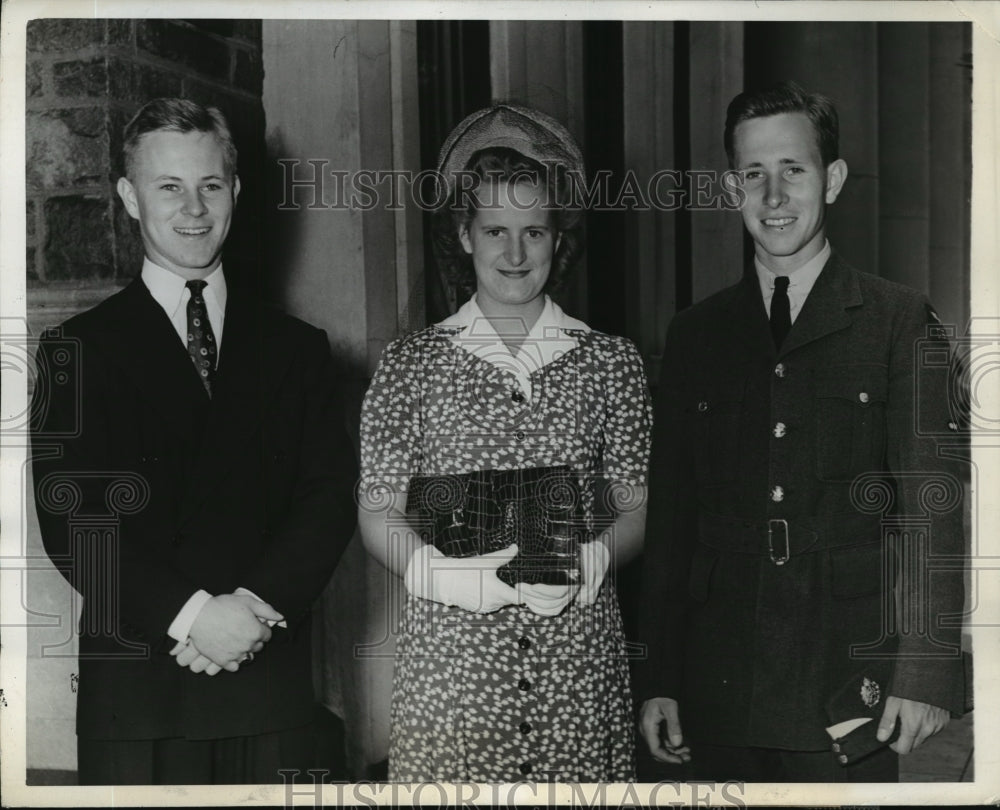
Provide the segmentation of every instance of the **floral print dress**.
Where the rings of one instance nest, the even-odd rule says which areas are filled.
[[[484,615],[407,595],[397,648],[390,720],[389,778],[394,781],[624,781],[634,777],[633,720],[626,646],[610,568],[595,605],[571,604],[559,617],[541,617],[518,605]],[[477,470],[567,465],[585,479],[596,475],[623,485],[600,491],[614,498],[617,508],[629,509],[629,485],[644,486],[650,439],[650,404],[641,358],[631,341],[593,331],[563,314],[551,300],[518,353],[512,354],[500,341],[472,299],[451,319],[393,342],[386,349],[365,400],[362,416],[362,486],[373,494],[385,486],[401,492],[412,474],[459,474]],[[595,488],[584,488],[584,510],[593,515]]]

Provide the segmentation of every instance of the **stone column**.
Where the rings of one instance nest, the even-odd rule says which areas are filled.
[[[287,310],[325,329],[342,370],[350,430],[357,434],[361,398],[382,351],[389,340],[423,325],[423,254],[420,209],[409,199],[409,185],[402,183],[399,210],[389,209],[389,181],[379,184],[374,173],[363,181],[358,172],[419,171],[419,124],[417,107],[416,26],[413,22],[336,20],[273,21],[263,22],[264,101],[268,155],[273,177],[266,209],[270,284]],[[326,706],[344,718],[348,731],[348,753],[354,779],[368,777],[370,767],[386,757],[394,639],[387,629],[395,626],[400,582],[368,556],[356,534],[322,600],[316,640],[318,685]]]
[[[929,40],[927,23],[912,22],[905,25],[878,25],[879,155],[879,273],[885,277],[927,291],[929,284],[929,258],[928,254],[930,217],[929,158]]]
[[[490,24],[490,60],[492,93],[493,99],[524,103],[550,115],[563,124],[587,154],[584,139],[584,113],[583,22],[492,20]],[[572,277],[558,296],[560,303],[568,313],[582,317],[587,311],[586,257],[575,268]]]
[[[702,172],[720,173],[728,167],[723,144],[723,130],[728,102],[743,89],[743,24],[735,22],[691,22],[690,27],[690,97],[689,111],[690,165],[695,174],[692,179],[695,186],[687,201],[691,211],[691,281],[692,301],[696,302],[723,288],[739,281],[743,273],[743,227],[738,212],[722,209],[717,205],[703,206],[703,202],[721,191],[717,185],[707,186],[697,175]],[[712,190],[710,194],[699,194],[698,187]]]
[[[624,165],[626,172],[634,172],[642,187],[654,192],[657,198],[649,210],[630,212],[626,218],[625,247],[625,276],[628,337],[635,341],[646,361],[651,384],[656,385],[667,326],[676,308],[676,210],[671,210],[672,191],[683,186],[665,172],[675,169],[674,108],[674,22],[624,23],[623,30],[623,85]]]

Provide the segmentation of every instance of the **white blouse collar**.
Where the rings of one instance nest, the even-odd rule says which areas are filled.
[[[482,312],[474,296],[454,314],[436,325],[453,332],[448,338],[464,350],[512,374],[528,400],[532,398],[531,374],[560,358],[578,346],[578,333],[591,331],[586,324],[565,314],[561,308],[546,295],[543,311],[528,333],[520,347],[514,352],[504,343],[494,325]]]

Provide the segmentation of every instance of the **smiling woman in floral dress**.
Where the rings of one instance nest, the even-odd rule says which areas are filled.
[[[441,151],[440,168],[451,189],[451,210],[439,213],[438,259],[473,296],[450,318],[389,344],[366,396],[362,417],[362,475],[359,517],[367,550],[404,581],[408,593],[398,642],[390,723],[389,779],[396,781],[623,781],[634,777],[632,706],[625,646],[617,600],[608,572],[638,553],[643,530],[650,419],[648,394],[641,358],[629,340],[596,332],[564,313],[547,295],[578,258],[580,210],[564,204],[570,174],[584,178],[580,150],[561,124],[532,109],[503,104],[473,114],[456,128]],[[579,548],[579,584],[505,584],[496,571],[516,555],[518,546],[471,557],[447,557],[422,540],[406,519],[407,486],[414,475],[461,475],[484,470],[520,470],[566,465],[579,482],[582,514],[591,531]],[[615,508],[608,520],[594,520],[609,501]]]

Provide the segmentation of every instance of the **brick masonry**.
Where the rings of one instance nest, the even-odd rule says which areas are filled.
[[[75,301],[98,299],[122,286],[138,272],[143,253],[137,224],[127,215],[113,187],[122,172],[122,128],[143,103],[158,96],[182,96],[220,108],[228,118],[240,155],[242,190],[227,249],[226,264],[246,262],[259,255],[260,183],[250,176],[262,163],[265,152],[262,96],[261,21],[252,20],[138,20],[43,19],[30,21],[27,28],[26,100],[26,149],[28,318],[33,331],[52,324],[56,311],[62,317],[75,310]]]

